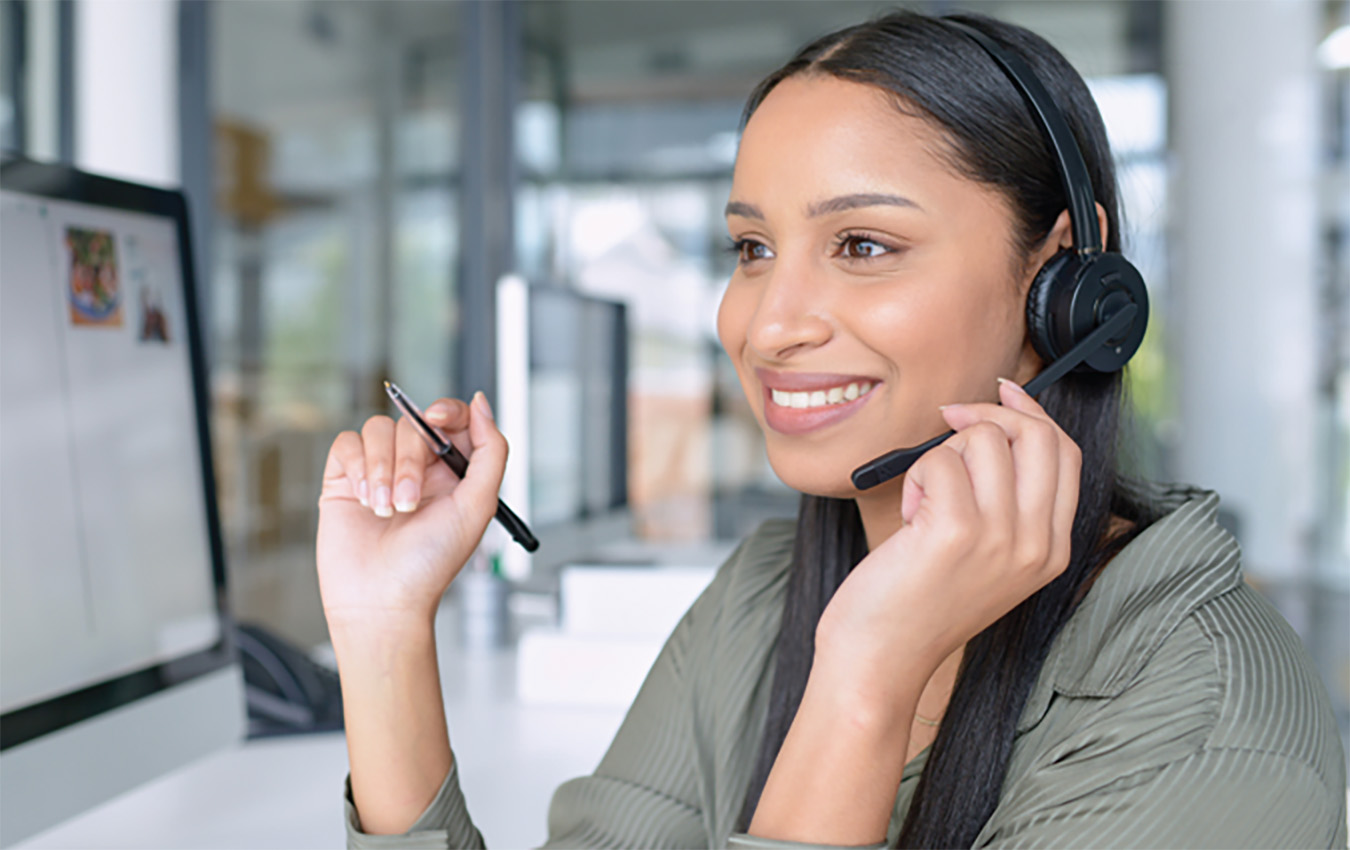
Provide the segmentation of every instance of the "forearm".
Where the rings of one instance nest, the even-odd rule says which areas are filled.
[[[883,700],[858,692],[851,682],[857,681],[837,666],[822,663],[819,658],[813,668],[799,708],[769,776],[749,830],[752,835],[783,840],[838,845],[865,845],[884,840],[903,771],[914,710],[922,686],[889,693]]]
[[[433,625],[429,619],[390,627],[329,625],[340,671],[353,800],[364,832],[374,834],[399,834],[407,831],[435,796],[450,769],[452,760],[438,670]]]

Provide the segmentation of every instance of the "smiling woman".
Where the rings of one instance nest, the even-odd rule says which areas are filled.
[[[1026,318],[1041,269],[1070,250],[1089,256],[1120,250],[1117,188],[1101,119],[1082,79],[1048,43],[1026,30],[976,15],[945,19],[898,12],[814,41],[751,94],[726,213],[738,263],[718,313],[718,332],[763,433],[774,472],[803,494],[798,522],[768,522],[743,543],[673,632],[596,773],[560,786],[549,813],[550,846],[907,846],[1090,845],[1345,846],[1344,760],[1325,692],[1290,627],[1242,581],[1237,542],[1216,523],[1217,494],[1190,486],[1134,481],[1116,470],[1121,373],[1075,370],[1034,399],[1019,387],[1047,366]],[[379,417],[335,441],[325,476],[318,554],[321,584],[343,678],[351,767],[348,826],[352,846],[483,845],[463,800],[445,729],[430,628],[431,612],[489,522],[506,452],[485,403],[443,400],[428,411],[473,458],[463,482],[454,482],[417,441]],[[1017,90],[981,46],[952,20],[974,28],[1029,65],[1063,113],[1090,180],[1101,244],[1083,245],[1055,156]],[[956,433],[885,484],[859,491],[850,475],[862,462],[952,428]],[[376,517],[356,496],[364,482],[386,487],[395,473],[422,488],[417,507],[389,518]]]

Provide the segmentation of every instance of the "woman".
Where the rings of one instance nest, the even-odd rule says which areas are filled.
[[[1072,239],[1063,189],[1042,135],[1007,78],[971,39],[938,19],[901,12],[818,39],[756,89],[750,100],[726,215],[739,263],[719,311],[718,332],[763,430],[775,473],[804,494],[798,522],[768,522],[742,544],[672,634],[596,773],[562,785],[549,809],[551,846],[1027,845],[1345,845],[1344,762],[1325,693],[1289,627],[1241,581],[1235,542],[1214,523],[1217,495],[1197,488],[1129,482],[1114,471],[1121,375],[1072,373],[1035,401],[1018,388],[1045,366],[1028,340],[1023,308],[1034,273]],[[352,846],[482,846],[459,788],[441,703],[431,624],[436,605],[490,521],[507,451],[481,393],[469,405],[443,398],[428,410],[473,459],[458,485],[407,425],[378,416],[335,440],[325,472],[318,543],[321,590],[343,679],[350,761],[348,828]],[[959,16],[1026,60],[1066,114],[1088,164],[1107,250],[1119,250],[1115,176],[1100,118],[1083,81],[1050,45],[1028,32],[984,17]],[[958,432],[891,483],[860,492],[849,472],[897,446],[915,445],[950,427]]]

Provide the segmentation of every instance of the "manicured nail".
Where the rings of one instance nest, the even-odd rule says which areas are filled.
[[[1027,395],[1025,389],[1015,381],[1001,377],[997,379],[1001,384],[1008,384],[1018,392],[1024,395]]]
[[[434,404],[426,411],[428,418],[435,419],[444,419],[450,414],[447,406],[440,404]]]
[[[958,403],[952,403],[954,404],[940,405],[938,410],[945,411],[949,409],[954,409],[963,407],[965,405]]]
[[[387,518],[392,516],[393,512],[391,504],[391,492],[389,487],[384,484],[376,488],[373,501],[373,508],[376,515]]]
[[[481,402],[481,410],[486,414],[489,419],[495,419],[492,408],[485,395],[482,391],[476,391],[474,398],[475,400]]]
[[[358,485],[358,498],[363,506],[369,507],[369,490],[367,481],[363,478]]]
[[[404,479],[397,484],[394,503],[397,510],[401,512],[411,512],[417,507],[418,499],[417,486],[415,482],[409,479]]]

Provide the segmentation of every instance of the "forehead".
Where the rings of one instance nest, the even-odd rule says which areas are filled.
[[[792,76],[775,86],[749,120],[742,135],[733,177],[732,198],[758,204],[792,203],[803,207],[816,199],[849,193],[892,192],[910,197],[927,209],[926,198],[933,202],[962,183],[973,192],[982,188],[955,173],[943,155],[947,147],[940,132],[927,120],[901,112],[893,95],[883,89],[822,74]]]

